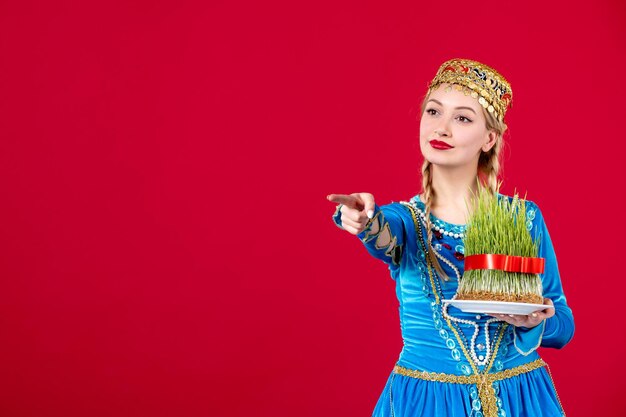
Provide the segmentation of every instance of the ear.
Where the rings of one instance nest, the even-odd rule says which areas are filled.
[[[498,138],[498,134],[494,130],[490,130],[488,134],[487,139],[488,140],[482,147],[482,151],[487,152],[494,146]]]

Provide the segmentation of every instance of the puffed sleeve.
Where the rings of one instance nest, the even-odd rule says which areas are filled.
[[[539,239],[539,257],[545,258],[545,267],[544,272],[541,276],[544,296],[552,300],[555,308],[555,315],[545,320],[539,325],[533,328],[517,327],[513,330],[515,336],[514,343],[515,347],[520,354],[527,355],[539,347],[562,348],[572,339],[575,327],[572,311],[568,305],[563,290],[556,257],[552,242],[542,214],[538,207],[533,202],[526,202],[527,225],[534,239]]]
[[[394,273],[399,268],[403,253],[405,238],[405,228],[402,216],[406,209],[402,207],[400,203],[392,203],[390,204],[381,206],[375,205],[373,216],[369,221],[367,227],[360,233],[357,236],[363,243],[368,252],[376,258],[381,260],[387,264],[392,274],[392,278],[396,279]],[[338,205],[336,210],[333,216],[333,220],[338,227],[343,228],[341,222],[341,205]]]

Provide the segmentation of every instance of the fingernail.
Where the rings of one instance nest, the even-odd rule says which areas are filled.
[[[370,218],[372,218],[374,213],[373,210],[369,210],[367,213],[368,218],[372,219]]]
[[[510,314],[509,313],[509,317],[514,317],[514,315]]]

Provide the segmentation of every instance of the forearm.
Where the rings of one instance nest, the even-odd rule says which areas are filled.
[[[398,266],[402,257],[404,242],[404,228],[402,220],[398,211],[390,205],[381,206],[375,205],[373,216],[368,222],[364,230],[356,235],[361,241],[369,253],[376,258],[383,261],[391,266]],[[340,206],[338,206],[333,217],[333,222],[342,229]]]
[[[574,321],[571,309],[566,304],[555,304],[555,315],[547,319],[546,320],[545,328],[541,344],[542,347],[558,348],[559,349],[569,343],[573,336],[575,328]]]

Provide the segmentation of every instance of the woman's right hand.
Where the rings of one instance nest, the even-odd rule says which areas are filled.
[[[375,207],[374,196],[368,193],[354,193],[349,195],[337,194],[331,194],[326,197],[329,201],[343,205],[340,209],[342,226],[345,230],[352,234],[357,235],[366,229],[368,222],[373,216]]]

